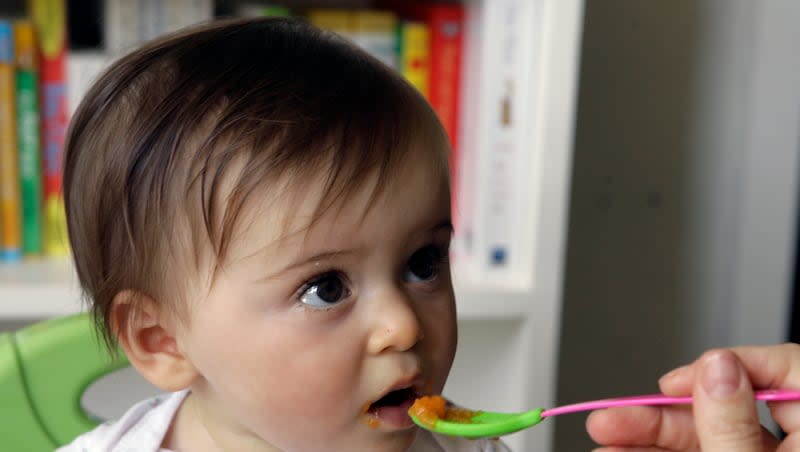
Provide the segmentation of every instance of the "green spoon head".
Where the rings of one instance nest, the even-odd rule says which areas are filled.
[[[441,434],[472,439],[497,437],[513,433],[533,426],[541,422],[543,409],[542,408],[520,413],[503,413],[484,411],[479,411],[468,421],[457,422],[440,419],[431,424],[420,421],[415,415],[409,415],[415,424],[425,429]]]

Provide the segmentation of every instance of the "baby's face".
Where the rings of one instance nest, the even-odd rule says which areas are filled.
[[[454,357],[457,336],[454,298],[447,255],[451,234],[449,193],[446,181],[430,157],[433,149],[417,149],[364,217],[372,192],[372,184],[330,209],[305,233],[283,235],[288,217],[288,231],[303,230],[314,212],[323,178],[307,181],[312,195],[297,203],[282,199],[265,199],[262,207],[243,220],[246,227],[232,242],[229,257],[210,292],[193,307],[187,329],[179,335],[179,344],[201,375],[192,392],[210,433],[224,450],[245,450],[244,444],[266,443],[283,450],[406,450],[417,431],[405,413],[416,395],[441,392]]]

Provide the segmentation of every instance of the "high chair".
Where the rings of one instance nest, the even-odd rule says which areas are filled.
[[[6,417],[0,420],[0,450],[35,452],[52,452],[55,448],[69,443],[78,435],[95,427],[99,421],[90,417],[81,406],[81,397],[91,383],[103,376],[128,365],[127,360],[121,352],[115,361],[98,342],[89,315],[82,313],[40,322],[13,333],[0,333],[0,404]]]

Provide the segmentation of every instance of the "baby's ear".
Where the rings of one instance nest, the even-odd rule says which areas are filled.
[[[198,375],[196,369],[178,347],[176,339],[176,331],[177,323],[173,315],[149,296],[133,291],[127,290],[119,293],[114,297],[111,314],[111,327],[131,364],[143,377],[158,388],[170,392],[188,388]]]

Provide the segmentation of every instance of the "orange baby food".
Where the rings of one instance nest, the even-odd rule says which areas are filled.
[[[368,417],[366,421],[367,425],[372,428],[378,428],[380,425],[380,420],[374,417]]]
[[[367,425],[372,428],[376,428],[380,426],[380,420],[373,415],[369,415],[364,418]],[[368,402],[363,405],[362,410],[362,414],[367,415],[370,407],[371,403]]]
[[[441,419],[451,422],[462,423],[469,423],[478,412],[463,408],[448,405],[446,400],[440,396],[424,396],[416,400],[409,410],[409,414],[414,416],[427,426],[433,428],[438,420]]]
[[[409,410],[409,414],[415,416],[421,422],[427,426],[433,427],[438,420],[445,417],[446,411],[446,400],[440,396],[422,396],[424,397],[417,398]]]
[[[472,418],[480,412],[470,410],[468,409],[451,406],[447,408],[445,417],[444,419],[451,422],[462,423],[468,423],[472,422]]]

